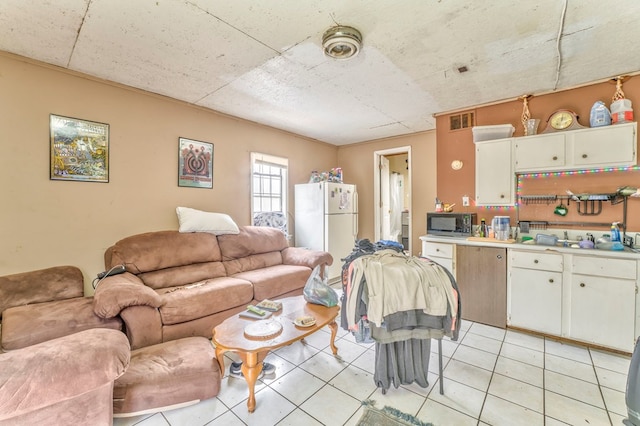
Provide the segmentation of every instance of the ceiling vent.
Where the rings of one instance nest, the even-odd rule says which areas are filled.
[[[345,26],[335,26],[327,30],[323,35],[322,42],[325,54],[330,57],[337,59],[347,59],[356,56],[361,49],[362,41],[362,36],[360,32],[353,27]]]

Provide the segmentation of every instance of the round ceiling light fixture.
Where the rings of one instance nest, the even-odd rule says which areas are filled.
[[[337,59],[347,59],[356,56],[361,49],[362,41],[362,35],[357,29],[347,26],[336,26],[328,29],[323,35],[322,41],[324,52],[327,56]]]

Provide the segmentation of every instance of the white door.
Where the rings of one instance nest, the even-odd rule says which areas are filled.
[[[379,164],[380,174],[380,199],[381,239],[386,240],[391,240],[391,219],[390,196],[390,173],[389,160],[385,157],[381,155]]]

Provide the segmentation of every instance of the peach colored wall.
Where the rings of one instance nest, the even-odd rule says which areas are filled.
[[[374,175],[374,152],[398,147],[411,146],[411,155],[409,171],[411,178],[411,218],[412,228],[411,237],[413,254],[418,254],[422,247],[418,236],[425,235],[426,219],[426,212],[432,209],[436,185],[436,131],[428,131],[400,137],[384,139],[363,143],[344,146],[340,146],[338,150],[338,164],[346,171],[345,182],[357,185],[359,198],[359,238],[367,238],[374,241]]]
[[[3,200],[0,212],[0,275],[66,264],[79,266],[85,276],[87,294],[92,292],[90,282],[103,268],[103,254],[106,248],[121,238],[137,233],[166,229],[177,229],[176,205],[227,213],[240,225],[250,224],[250,152],[255,151],[289,158],[290,194],[294,184],[307,181],[311,170],[328,170],[336,165],[338,151],[336,147],[137,90],[112,84],[0,52],[0,139],[2,143],[0,158],[0,192]],[[110,124],[110,183],[55,181],[49,179],[49,113]],[[179,136],[214,143],[214,177],[212,189],[177,187],[177,150]],[[288,210],[293,213],[293,200],[291,196]]]
[[[494,209],[478,208],[472,206],[467,208],[459,207],[462,195],[468,195],[473,199],[475,195],[475,150],[471,129],[449,131],[449,114],[436,117],[438,160],[437,158],[438,171],[437,194],[446,203],[457,203],[456,211],[478,212],[478,219],[484,216],[488,220],[499,212]],[[541,119],[539,133],[545,129],[547,120],[553,111],[560,109],[570,109],[578,114],[580,124],[589,128],[589,117],[591,108],[595,101],[602,100],[609,108],[615,89],[615,84],[611,82],[604,82],[575,89],[533,97],[528,100],[531,117]],[[540,179],[536,182],[525,180],[523,186],[523,194],[564,194],[567,188],[575,193],[588,192],[614,192],[621,185],[639,186],[640,178],[640,171],[626,171],[585,175],[578,175]],[[523,105],[521,99],[494,105],[474,108],[469,110],[475,112],[477,126],[511,124],[516,128],[515,137],[524,136],[524,131],[521,121]],[[570,221],[609,222],[622,219],[621,205],[610,206],[604,205],[602,215],[587,217],[578,215],[574,205],[570,206],[569,213],[563,220]],[[558,216],[553,214],[553,206],[545,208],[526,206],[520,209],[522,219],[549,221],[558,221]],[[623,88],[626,98],[633,102],[636,121],[640,104],[640,76],[636,76],[624,82]],[[629,199],[628,216],[628,230],[640,230],[640,199]],[[450,167],[451,161],[459,159],[465,163],[461,170],[455,171]],[[515,209],[511,208],[507,211],[500,209],[499,214],[508,214],[514,219],[516,214]]]

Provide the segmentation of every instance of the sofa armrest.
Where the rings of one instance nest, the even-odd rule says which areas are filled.
[[[8,419],[16,418],[30,412],[78,397],[113,381],[124,373],[130,362],[130,347],[125,335],[119,331],[99,328],[84,331],[31,346],[27,348],[0,354],[0,423]]]
[[[163,342],[163,327],[161,317],[158,309],[148,306],[131,306],[122,310],[120,316],[125,324],[125,328],[132,350],[161,343]]]
[[[101,318],[111,318],[117,316],[123,309],[133,306],[149,306],[154,308],[158,308],[163,305],[163,299],[158,293],[146,285],[136,276],[130,273],[126,272],[125,273],[106,277],[98,284],[94,296],[93,305],[94,313]]]
[[[311,250],[300,247],[289,247],[282,250],[283,264],[303,266],[306,266],[312,269],[319,265],[323,265],[330,266],[333,262],[333,257],[327,252],[323,251]]]

